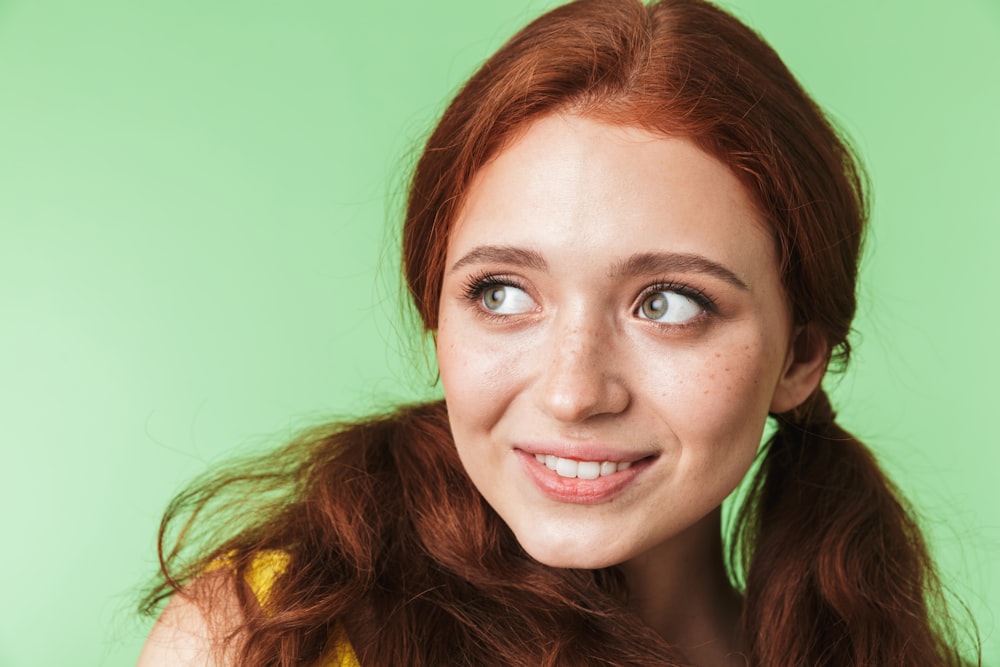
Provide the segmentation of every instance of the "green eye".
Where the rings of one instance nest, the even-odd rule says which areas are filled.
[[[523,290],[512,285],[498,284],[491,284],[482,289],[479,299],[484,309],[498,315],[514,315],[527,313],[535,310],[536,305],[532,298]]]
[[[703,312],[703,307],[693,299],[673,291],[656,291],[648,294],[643,298],[639,306],[638,315],[643,319],[670,324],[682,324],[696,317]]]
[[[668,301],[663,293],[654,293],[649,295],[642,301],[641,308],[643,316],[652,320],[658,320],[666,315],[668,308]]]
[[[482,299],[483,300],[483,304],[487,309],[495,311],[500,310],[506,297],[506,287],[502,286],[497,286],[495,287],[491,287],[484,291]]]

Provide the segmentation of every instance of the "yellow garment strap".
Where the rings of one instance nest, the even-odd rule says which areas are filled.
[[[256,554],[245,576],[246,581],[257,599],[262,609],[266,608],[270,599],[271,591],[276,581],[286,569],[290,561],[290,557],[287,552],[278,550],[266,550]]]
[[[341,624],[339,622],[336,627],[334,636],[331,638],[330,647],[320,662],[321,667],[361,667],[351,645]]]
[[[267,550],[256,554],[246,574],[245,579],[258,601],[262,609],[266,609],[275,582],[287,568],[291,558],[287,552],[279,550]],[[330,647],[316,667],[361,667],[342,626],[338,623],[329,641]],[[209,571],[229,564],[223,560],[210,566]]]

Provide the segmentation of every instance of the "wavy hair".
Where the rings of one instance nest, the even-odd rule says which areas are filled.
[[[247,585],[236,586],[245,624],[238,629],[240,665],[301,665],[319,660],[337,624],[341,624],[364,665],[685,665],[685,658],[649,629],[629,608],[627,584],[617,567],[591,571],[548,568],[531,559],[469,481],[456,455],[443,402],[435,402],[308,434],[282,451],[202,478],[170,505],[160,530],[162,580],[144,602],[148,611],[224,556],[241,582],[259,552],[280,548],[290,558],[263,611]],[[578,0],[547,13],[517,34],[482,66],[457,94],[428,140],[413,175],[403,229],[403,265],[409,292],[427,331],[435,330],[448,236],[475,173],[534,120],[555,112],[568,112],[690,140],[731,168],[744,185],[772,232],[794,321],[823,339],[838,365],[847,363],[859,257],[867,216],[864,172],[847,144],[759,34],[703,0]],[[800,407],[780,416],[728,542],[733,585],[743,596],[742,637],[749,665],[964,665],[947,628],[940,586],[913,515],[864,445],[840,427],[821,387]]]

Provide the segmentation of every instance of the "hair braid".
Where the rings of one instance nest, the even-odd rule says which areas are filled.
[[[940,595],[927,550],[917,525],[893,484],[885,477],[868,448],[840,426],[825,391],[820,388],[798,408],[777,417],[779,428],[764,449],[762,464],[738,520],[734,552],[742,563],[746,586],[742,628],[752,665],[909,665],[921,663],[917,656],[940,655],[940,664],[961,664],[959,657],[941,641],[928,611]]]

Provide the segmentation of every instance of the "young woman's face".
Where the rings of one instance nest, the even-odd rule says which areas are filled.
[[[686,141],[570,115],[552,115],[538,121],[477,174],[449,242],[437,334],[439,366],[456,446],[469,476],[532,557],[551,566],[595,568],[624,562],[676,539],[710,515],[743,478],[756,453],[768,410],[780,397],[792,362],[790,314],[779,278],[773,242],[740,183],[725,166]]]

